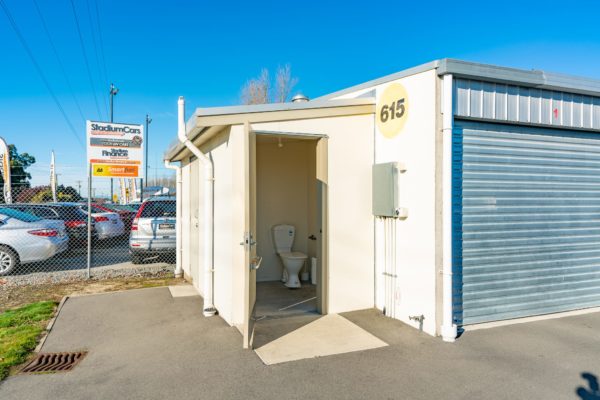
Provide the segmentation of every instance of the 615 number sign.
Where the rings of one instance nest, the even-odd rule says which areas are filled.
[[[383,123],[387,122],[389,118],[393,119],[400,118],[404,115],[405,111],[405,98],[401,98],[394,102],[388,107],[388,105],[382,105],[380,113],[380,118]]]
[[[377,105],[377,125],[381,133],[388,138],[392,138],[399,134],[403,128],[408,115],[408,98],[406,90],[400,83],[395,83],[388,86],[379,98]]]

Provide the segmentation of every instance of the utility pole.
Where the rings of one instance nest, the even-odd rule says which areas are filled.
[[[77,183],[79,196],[81,197],[81,188],[82,182],[81,180],[77,180],[76,183]]]
[[[110,97],[110,121],[112,124],[113,120],[113,97],[118,93],[119,89],[115,87],[113,83],[111,83],[110,88],[110,93],[109,91]],[[113,178],[111,178],[110,183],[110,200],[112,203],[113,199]]]
[[[143,193],[144,187],[148,187],[148,160],[149,138],[149,125],[152,121],[152,120],[147,113],[146,115],[145,124],[146,122],[145,131],[146,135],[145,144],[145,170],[144,175],[143,182],[140,186],[140,198],[142,202],[143,200]]]

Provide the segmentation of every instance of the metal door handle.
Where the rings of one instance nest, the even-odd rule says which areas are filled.
[[[255,270],[259,269],[262,262],[262,257],[258,256],[256,257],[255,257],[251,260],[250,267],[251,270]]]

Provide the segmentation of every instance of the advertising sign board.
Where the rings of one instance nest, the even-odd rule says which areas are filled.
[[[144,166],[144,138],[143,125],[91,121],[87,120],[86,125],[88,162],[92,165],[92,175],[96,177],[117,178],[139,178],[143,176]]]

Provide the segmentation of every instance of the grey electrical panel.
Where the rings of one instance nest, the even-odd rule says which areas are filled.
[[[373,215],[379,217],[393,217],[397,218],[403,216],[405,212],[400,206],[399,201],[399,174],[404,171],[404,166],[398,162],[390,162],[388,163],[374,164],[372,168],[372,183],[373,187],[372,194],[372,205]]]

